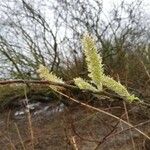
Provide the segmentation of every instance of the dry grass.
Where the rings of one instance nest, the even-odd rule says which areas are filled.
[[[150,123],[150,119],[139,118],[138,114],[134,113],[134,107],[136,108],[138,106],[131,106],[124,104],[117,104],[116,103],[114,107],[113,104],[106,106],[101,105],[97,108],[88,104],[79,101],[68,97],[67,98],[78,102],[79,105],[72,105],[67,108],[62,112],[49,117],[41,116],[34,117],[32,114],[27,113],[25,118],[22,120],[13,120],[12,115],[14,110],[11,112],[3,112],[3,116],[0,115],[0,120],[8,120],[2,125],[0,125],[1,132],[0,139],[0,144],[4,149],[14,149],[12,150],[23,149],[28,150],[33,149],[37,150],[60,149],[70,149],[81,150],[85,149],[96,150],[108,150],[111,146],[111,149],[120,150],[128,149],[132,148],[137,149],[142,149],[145,139],[150,139],[148,135],[150,132],[149,127]],[[7,130],[5,131],[6,126]]]

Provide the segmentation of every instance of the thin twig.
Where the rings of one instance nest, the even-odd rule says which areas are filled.
[[[75,150],[79,150],[77,146],[76,139],[75,141],[75,136],[72,136],[71,139],[71,143],[72,143]]]
[[[115,136],[128,131],[129,130],[134,129],[136,126],[136,128],[144,125],[148,123],[150,123],[150,120],[149,120],[145,122],[143,122],[138,124],[133,126],[134,127],[130,127],[126,129],[116,132],[113,136]],[[107,138],[111,138],[112,136],[111,135]]]
[[[80,90],[79,89],[78,87],[73,85],[67,84],[67,82],[65,83],[60,83],[51,81],[41,80],[3,80],[5,81],[0,81],[0,85],[15,84],[42,84],[47,85],[45,84],[50,85],[60,86],[68,89]],[[123,99],[123,98],[118,95],[114,94],[111,94],[105,91],[100,91],[96,92],[89,90],[81,90],[84,92],[89,92],[95,94],[103,94],[112,98]],[[71,83],[73,83],[72,81]]]
[[[80,89],[76,86],[67,84],[67,82],[65,83],[59,83],[50,81],[40,80],[3,80],[5,81],[0,81],[0,85],[15,84],[27,84],[25,85],[29,84],[27,85],[32,84],[37,84],[52,85],[59,86],[69,89],[79,90]],[[104,95],[105,95],[111,98],[122,100],[127,100],[125,99],[122,97],[121,97],[118,95],[106,92],[107,91],[102,91],[94,92],[90,90],[82,90],[80,91],[85,92],[89,93],[89,92],[93,94]],[[133,103],[142,105],[150,108],[150,104],[145,102],[142,100],[138,101],[133,102]],[[73,83],[72,81],[71,83]]]
[[[135,150],[136,149],[134,139],[132,135],[133,135],[131,129],[128,131],[130,132],[131,140],[133,146],[133,150]],[[126,105],[125,101],[124,104],[123,102],[124,106],[126,117],[128,123],[130,123],[129,117]]]
[[[120,118],[110,113],[100,109],[87,104],[79,101],[73,98],[72,98],[65,94],[59,91],[53,89],[54,91],[69,99],[70,100],[71,100],[79,104],[89,108],[97,111],[105,114],[109,116],[114,118],[115,119],[116,119],[129,126],[130,127],[134,128],[134,130],[135,130],[141,134],[145,137],[150,140],[150,137],[140,130],[135,127],[131,124]]]
[[[32,150],[34,150],[34,136],[32,127],[32,123],[31,118],[30,110],[27,106],[27,114],[29,126],[29,128],[31,139]],[[28,105],[28,99],[27,95],[26,86],[24,88],[24,92],[25,98],[27,102]]]
[[[22,146],[23,150],[26,150],[24,143],[19,130],[17,124],[15,122],[15,125],[19,139]]]

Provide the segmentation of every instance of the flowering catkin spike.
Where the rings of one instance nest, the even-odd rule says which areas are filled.
[[[135,100],[139,100],[139,98],[138,98],[133,95],[129,94],[129,93],[126,88],[126,87],[121,84],[121,83],[116,81],[110,77],[106,76],[103,76],[102,80],[102,84],[119,95],[123,98],[124,98],[129,102],[133,102]]]
[[[92,37],[88,35],[85,35],[82,40],[83,44],[84,53],[86,57],[86,61],[89,74],[88,76],[89,76],[100,91],[102,90],[102,86],[101,81],[103,75],[104,69],[103,71],[102,59],[100,55],[99,55],[97,50],[96,45]]]
[[[37,71],[39,74],[40,78],[42,78],[46,80],[58,83],[64,83],[62,79],[57,77],[56,75],[51,72],[49,74],[49,70],[45,67],[46,66],[40,65],[38,70]],[[54,89],[60,89],[56,87],[57,86],[51,85],[49,86]]]
[[[84,79],[80,78],[76,78],[74,79],[75,85],[79,87],[79,89],[83,89],[88,90],[95,92],[98,91],[98,90],[86,81]]]

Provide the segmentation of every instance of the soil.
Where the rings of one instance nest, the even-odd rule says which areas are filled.
[[[23,117],[16,117],[15,114],[17,110],[13,108],[5,110],[0,114],[0,150],[36,150],[150,150],[149,142],[146,138],[138,132],[133,129],[129,130],[129,126],[128,126],[113,118],[101,113],[97,112],[85,107],[76,104],[76,105],[67,106],[63,108],[63,111],[54,111],[54,113],[41,113],[34,115],[34,112],[28,112],[23,115]],[[132,125],[138,125],[137,128],[146,134],[150,136],[150,117],[144,114],[145,110],[137,106],[131,105],[127,106],[129,120]],[[123,103],[119,104],[109,105],[104,105],[100,104],[98,109],[102,109],[119,117],[122,117],[122,119],[126,120],[125,110]],[[46,105],[50,106],[51,104],[55,108],[56,103],[47,103]]]

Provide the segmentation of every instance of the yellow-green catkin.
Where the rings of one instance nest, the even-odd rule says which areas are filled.
[[[102,84],[116,93],[129,102],[133,102],[135,100],[140,100],[138,98],[133,95],[132,95],[127,91],[126,87],[121,84],[121,83],[116,81],[112,78],[107,76],[103,76],[102,80]]]
[[[104,71],[103,70],[102,59],[100,55],[98,53],[96,46],[96,44],[91,36],[87,35],[86,34],[83,38],[82,42],[83,44],[84,53],[86,57],[86,61],[89,74],[88,76],[89,76],[100,91],[102,90],[102,86],[101,81],[103,74]]]
[[[80,78],[76,78],[74,79],[75,85],[76,85],[81,89],[89,90],[94,92],[98,91],[98,90],[86,81],[84,79]]]
[[[38,71],[36,72],[38,72],[40,77],[49,81],[52,81],[58,83],[64,83],[62,79],[56,76],[54,73],[50,72],[49,71],[47,68],[42,65],[40,65]]]
[[[54,82],[59,83],[64,83],[62,79],[58,77],[54,74],[52,72],[48,72],[50,71],[45,67],[46,66],[40,65],[38,70],[37,71],[39,74],[40,78],[42,78],[42,79]],[[50,85],[50,87],[56,90],[58,88],[56,86],[52,85]]]

